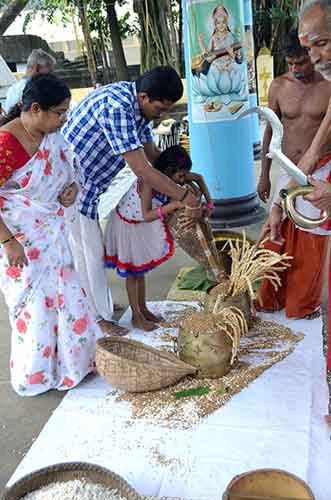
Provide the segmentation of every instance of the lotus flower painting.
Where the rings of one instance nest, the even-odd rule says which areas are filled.
[[[189,44],[190,50],[190,76],[192,100],[192,118],[194,122],[217,121],[235,119],[237,114],[247,108],[249,95],[248,84],[248,75],[245,45],[245,33],[243,25],[243,8],[241,0],[224,0],[223,4],[218,1],[190,0],[188,5]]]

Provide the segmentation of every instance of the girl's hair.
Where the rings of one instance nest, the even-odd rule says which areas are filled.
[[[164,150],[154,163],[155,168],[169,177],[171,177],[176,173],[181,170],[185,170],[190,171],[192,166],[192,162],[189,155],[183,147],[178,145],[175,145]]]
[[[1,122],[1,126],[20,116],[21,112],[29,111],[33,103],[38,103],[40,107],[43,111],[47,111],[52,107],[59,105],[66,99],[71,97],[70,91],[67,85],[62,80],[51,74],[40,74],[42,75],[37,75],[28,79],[24,89],[21,102],[17,104],[12,108],[10,109],[8,113]]]

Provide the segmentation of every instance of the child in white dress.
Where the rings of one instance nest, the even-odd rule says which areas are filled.
[[[126,279],[126,284],[129,302],[132,312],[132,323],[134,327],[151,332],[162,319],[148,310],[146,303],[145,274],[169,259],[174,253],[174,243],[167,224],[167,217],[176,210],[184,207],[183,203],[169,200],[166,196],[154,191],[150,186],[137,179],[133,185],[111,213],[107,225],[105,233],[105,241],[106,253],[105,260],[106,266],[116,269],[118,275]],[[193,181],[197,183],[205,197],[207,202],[207,208],[212,209],[212,201],[206,185],[201,175],[190,172],[192,164],[191,160],[185,149],[180,146],[173,146],[164,151],[155,162],[154,167],[181,185]]]

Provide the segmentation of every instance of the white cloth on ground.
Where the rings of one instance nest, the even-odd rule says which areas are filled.
[[[158,496],[207,499],[219,499],[233,476],[252,469],[271,467],[284,469],[299,476],[310,485],[317,500],[331,500],[330,470],[331,466],[331,445],[329,431],[323,420],[328,401],[325,364],[322,348],[322,320],[287,320],[282,312],[270,315],[262,315],[265,319],[274,320],[297,331],[305,332],[305,337],[297,346],[292,354],[266,371],[246,388],[232,398],[229,403],[206,418],[196,427],[186,430],[164,427],[155,421],[135,420],[135,425],[129,425],[132,414],[131,403],[124,401],[116,401],[117,395],[113,388],[99,377],[91,379],[68,394],[54,413],[10,480],[10,484],[24,475],[38,468],[59,462],[81,460],[101,465],[120,474],[141,494]],[[131,331],[129,337],[156,346],[162,344],[162,335],[165,331],[161,329],[156,332],[143,333],[136,330]],[[180,307],[187,307],[188,303],[164,302],[149,304],[151,310],[164,314],[180,311]],[[125,315],[125,321],[129,321],[131,315],[129,310]]]

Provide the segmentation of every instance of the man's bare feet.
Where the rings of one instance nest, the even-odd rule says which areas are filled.
[[[146,320],[151,321],[155,323],[160,323],[164,321],[164,318],[160,315],[155,315],[150,311],[148,309],[144,309],[142,312],[142,314]]]
[[[102,319],[98,323],[99,326],[102,332],[106,335],[110,335],[123,336],[127,334],[128,334],[129,330],[128,329],[118,325],[115,322]]]
[[[146,319],[144,318],[146,317],[140,316],[142,317],[133,318],[131,321],[132,324],[134,328],[140,329],[147,332],[153,331],[153,330],[157,329],[157,325],[154,323]]]
[[[302,319],[311,320],[315,319],[320,317],[321,313],[321,311],[319,307],[318,309],[311,313],[303,317]]]

